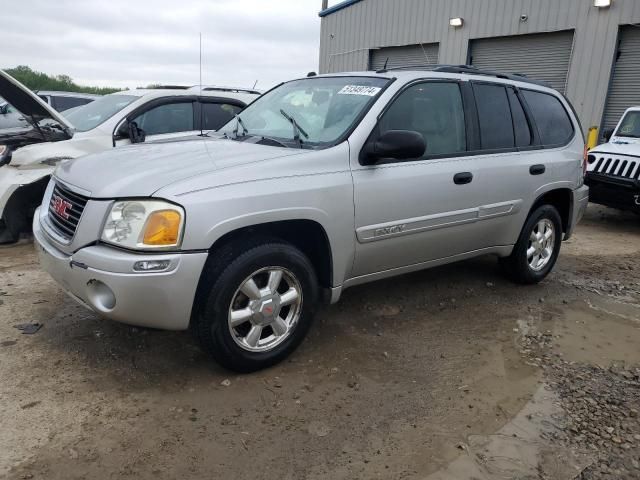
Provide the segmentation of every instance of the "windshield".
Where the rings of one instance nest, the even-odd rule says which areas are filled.
[[[333,143],[352,127],[362,112],[372,104],[389,80],[383,78],[355,76],[357,77],[326,77],[310,78],[288,82],[267,93],[251,104],[236,117],[218,131],[232,138],[241,140],[250,136],[259,136],[283,142],[288,146],[288,142],[309,148],[314,148]]]
[[[105,121],[140,97],[133,95],[112,94],[105,96],[65,114],[65,116],[74,127],[76,131],[83,132],[93,129]]]
[[[640,138],[640,111],[631,111],[626,114],[621,122],[619,127],[616,133],[616,136],[638,138]]]

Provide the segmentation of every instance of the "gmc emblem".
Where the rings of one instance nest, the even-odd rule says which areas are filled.
[[[52,206],[55,213],[64,219],[68,219],[70,215],[68,211],[72,208],[72,204],[64,199],[57,195],[53,195],[52,199],[54,204]]]

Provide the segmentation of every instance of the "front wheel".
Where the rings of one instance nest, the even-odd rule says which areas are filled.
[[[525,284],[534,284],[540,282],[550,273],[558,257],[561,245],[563,232],[561,218],[556,208],[550,205],[542,205],[530,214],[510,257],[502,259],[502,263],[509,277],[515,282]]]
[[[202,346],[223,366],[233,371],[248,372],[268,367],[280,361],[290,354],[302,341],[311,325],[318,292],[318,285],[313,265],[301,251],[289,244],[275,240],[254,246],[230,261],[220,273],[206,278],[204,305],[195,319],[195,332]],[[209,264],[213,269],[228,257],[224,254],[211,256]]]

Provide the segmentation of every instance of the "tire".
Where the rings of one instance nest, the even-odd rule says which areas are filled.
[[[224,367],[233,371],[246,373],[266,368],[280,362],[295,350],[305,337],[312,323],[319,290],[317,278],[313,265],[303,253],[292,245],[277,239],[258,239],[233,242],[210,256],[202,276],[192,321],[192,329],[202,348]],[[281,271],[281,279],[275,289],[269,287],[268,281],[277,282],[277,271]],[[231,310],[239,317],[232,321]],[[258,290],[250,288],[250,278]],[[247,311],[252,312],[252,316],[244,320]],[[293,300],[293,291],[299,292],[299,296]],[[245,290],[254,296],[247,296]],[[262,295],[267,290],[272,293]]]
[[[20,233],[25,230],[26,220],[26,215],[22,212],[16,212],[16,214],[9,214],[8,211],[6,217],[0,221],[0,245],[12,244],[17,242],[20,237]]]
[[[510,256],[502,259],[501,262],[508,277],[513,281],[520,284],[536,284],[543,280],[554,267],[560,251],[563,233],[561,218],[556,208],[550,205],[542,205],[530,214],[523,228],[519,238]],[[545,241],[541,244],[537,241],[532,241],[543,228],[547,232],[552,231],[553,238]],[[530,247],[536,249],[536,254],[527,256]],[[540,251],[539,262],[535,261],[536,255]],[[547,254],[549,248],[554,249]]]

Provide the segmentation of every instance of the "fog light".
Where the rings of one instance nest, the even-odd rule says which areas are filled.
[[[91,279],[87,284],[87,297],[92,307],[101,312],[109,312],[116,306],[116,300],[114,292],[104,283],[95,279]]]
[[[170,260],[147,260],[145,261],[139,261],[134,263],[133,269],[136,271],[141,271],[145,272],[150,271],[160,271],[164,270],[168,268],[170,264]]]

